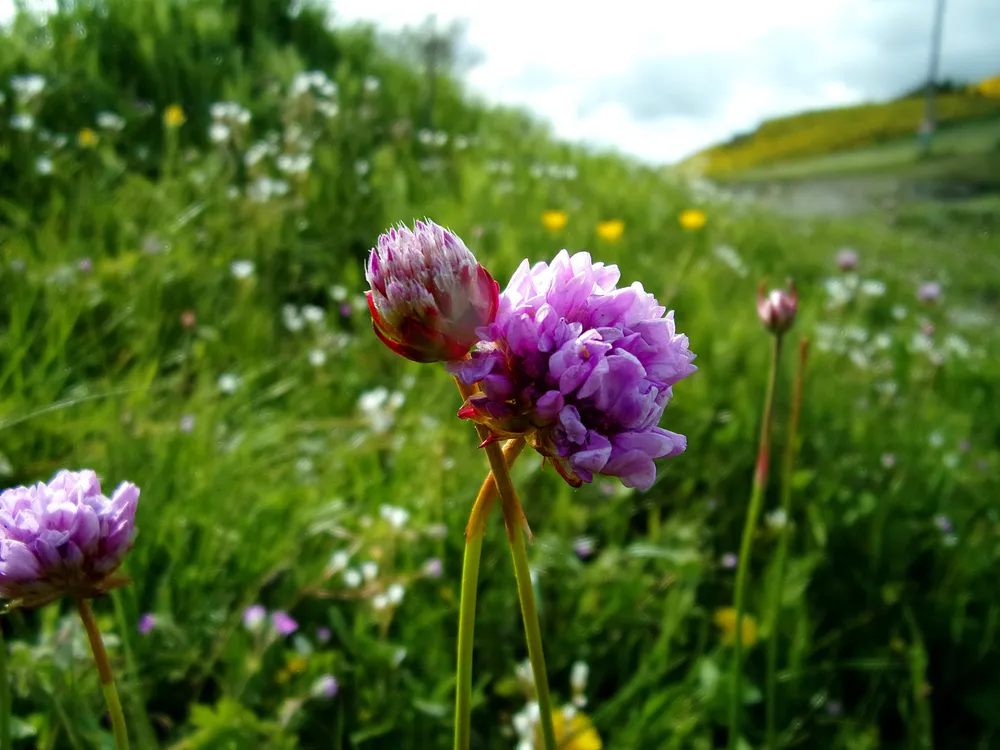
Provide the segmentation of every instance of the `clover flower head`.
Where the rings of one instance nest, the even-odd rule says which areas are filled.
[[[771,332],[777,334],[782,334],[790,328],[797,314],[798,300],[797,290],[793,282],[789,281],[789,292],[782,289],[774,289],[765,295],[766,286],[762,283],[758,290],[757,307],[758,315],[763,325]]]
[[[453,361],[464,357],[478,341],[476,329],[492,322],[498,306],[499,286],[457,235],[431,222],[416,221],[413,231],[401,225],[381,235],[371,252],[366,267],[366,278],[371,288],[366,295],[375,333],[384,344],[397,354],[417,362]]]
[[[87,598],[103,594],[126,583],[128,578],[116,573],[136,538],[135,515],[140,490],[131,483],[122,483],[110,498],[103,495],[97,475],[91,469],[77,472],[62,470],[47,483],[9,489],[0,494],[0,597],[10,600],[17,606],[36,607],[49,603],[64,595]]]
[[[676,333],[673,318],[639,282],[618,289],[619,268],[593,262],[588,252],[571,255],[563,249],[551,264],[523,262],[502,295],[495,322],[480,329],[482,341],[469,358],[447,366],[465,385],[480,383],[483,390],[468,399],[458,414],[488,427],[492,438],[525,437],[573,487],[592,480],[595,474],[619,477],[625,486],[648,490],[657,476],[654,460],[684,452],[687,439],[658,426],[675,384],[695,371],[686,336]]]

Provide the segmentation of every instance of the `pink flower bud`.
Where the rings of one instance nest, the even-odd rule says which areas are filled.
[[[417,221],[412,231],[403,226],[391,229],[380,236],[376,247],[372,249],[366,268],[366,277],[371,288],[366,294],[376,335],[394,352],[416,362],[454,361],[462,359],[479,340],[476,329],[494,322],[499,302],[499,286],[459,237],[432,222]]]
[[[767,329],[776,334],[781,334],[788,330],[794,321],[797,311],[798,296],[794,283],[789,280],[789,292],[779,289],[775,289],[765,296],[766,285],[762,283],[758,290],[757,309],[760,320]]]

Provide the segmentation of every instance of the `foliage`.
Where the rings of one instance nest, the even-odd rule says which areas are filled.
[[[788,161],[803,157],[871,146],[907,135],[915,136],[924,115],[925,102],[922,97],[914,96],[889,102],[807,112],[766,121],[751,133],[742,135],[726,143],[708,148],[689,158],[685,163],[709,176],[723,176],[766,165]],[[1000,107],[995,96],[991,96],[987,87],[940,94],[936,97],[935,118],[944,126],[977,118],[1000,117]]]
[[[678,387],[664,426],[689,436],[688,452],[663,464],[660,482],[641,495],[604,481],[573,491],[533,456],[522,456],[514,472],[536,540],[531,548],[553,690],[568,702],[573,662],[590,664],[587,712],[608,748],[712,748],[723,734],[730,655],[713,618],[732,602],[733,573],[723,559],[737,544],[752,470],[769,343],[753,309],[757,282],[794,275],[801,294],[797,334],[813,339],[792,514],[764,525],[755,541],[749,609],[759,638],[746,665],[747,741],[756,746],[762,735],[763,641],[779,638],[782,742],[812,748],[990,747],[997,737],[997,479],[1000,457],[997,320],[1000,291],[994,235],[956,220],[935,233],[893,228],[876,217],[849,223],[784,220],[683,183],[670,173],[561,143],[522,112],[490,109],[463,96],[459,83],[442,77],[436,91],[436,131],[419,127],[427,79],[383,54],[366,29],[328,30],[318,10],[259,0],[113,0],[69,5],[43,24],[22,15],[0,41],[0,419],[4,483],[30,483],[63,467],[94,467],[109,485],[128,478],[142,488],[137,544],[125,567],[135,584],[96,604],[137,748],[435,748],[450,746],[458,583],[465,521],[486,466],[445,372],[396,359],[373,337],[363,298],[362,258],[382,228],[426,214],[455,229],[500,280],[523,259],[551,259],[561,247],[588,248],[676,308],[678,328],[689,335],[701,370]],[[21,745],[51,748],[107,747],[101,693],[70,606],[4,616]],[[496,517],[485,545],[474,668],[473,747],[510,748],[509,718],[525,704],[515,674],[525,652],[504,534]],[[780,620],[767,609],[772,552],[781,533],[793,534]],[[300,629],[290,637],[243,626],[243,608],[258,602],[291,613]],[[861,276],[838,276],[832,257],[846,243],[859,250]],[[918,306],[915,285],[932,279],[945,286],[939,305]],[[13,76],[44,75],[38,95],[19,99]],[[211,108],[219,100],[237,101],[252,114],[248,122]],[[324,674],[340,681],[333,699],[313,691]],[[788,402],[786,386],[778,395],[777,454]],[[541,221],[547,209],[566,213],[565,227],[549,229]],[[186,123],[165,128],[163,110],[181,105]],[[622,221],[614,243],[598,236],[599,222]],[[125,119],[121,131],[97,123],[105,109]],[[705,222],[680,226],[685,209],[700,209]],[[76,140],[83,127],[99,136],[90,148]],[[137,632],[142,613],[154,614],[153,630]]]

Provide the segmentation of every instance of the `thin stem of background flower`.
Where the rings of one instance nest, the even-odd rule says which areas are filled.
[[[11,697],[7,666],[7,646],[2,634],[2,623],[0,623],[0,750],[7,750],[12,747],[11,716]]]
[[[749,505],[742,535],[735,588],[736,632],[734,646],[729,717],[729,749],[734,750],[738,744],[742,697],[742,649],[746,586],[752,541],[760,513],[766,484],[770,457],[770,438],[774,395],[782,338],[780,332],[773,335],[773,344],[764,407],[758,453]]]
[[[92,610],[87,599],[81,598],[77,600],[79,613],[88,637],[94,657],[103,691],[107,702],[117,750],[127,750],[129,745],[124,715],[119,697],[116,688],[108,656],[97,624]]]
[[[466,533],[466,544],[464,553],[461,588],[457,662],[454,746],[455,750],[467,750],[470,744],[471,732],[471,701],[474,634],[478,579],[482,547],[487,521],[497,489],[494,474],[490,472],[482,485],[472,511]],[[503,453],[508,468],[515,461],[525,446],[524,439],[508,440]]]
[[[512,555],[529,656],[534,680],[545,750],[556,750],[553,713],[544,658],[540,628],[532,584],[523,530],[523,513],[500,447],[495,443],[489,443],[485,448],[498,487]]]
[[[776,568],[771,607],[771,633],[767,646],[766,689],[766,746],[771,750],[775,750],[777,646],[777,628],[780,617],[790,526],[786,521],[779,540],[775,564]],[[781,507],[785,519],[790,519],[790,512],[792,489],[792,478],[797,452],[798,428],[802,406],[804,376],[808,350],[808,340],[804,338],[800,341],[799,354],[791,411],[782,466]]]

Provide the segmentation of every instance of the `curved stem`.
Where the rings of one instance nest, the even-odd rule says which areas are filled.
[[[99,675],[102,688],[107,702],[117,750],[127,750],[129,745],[124,716],[120,700],[115,685],[109,659],[91,607],[86,599],[77,599],[79,613],[89,640]]]
[[[777,625],[780,619],[782,595],[788,546],[789,525],[782,530],[776,555],[774,588],[772,594],[771,633],[767,646],[766,699],[766,747],[775,750],[777,647]],[[804,375],[809,341],[804,338],[800,341],[799,358],[782,468],[781,506],[787,524],[790,518],[792,486],[792,476],[796,459],[798,428],[802,406]]]
[[[495,443],[489,443],[485,448],[497,485],[501,499],[501,504],[509,539],[528,650],[535,686],[545,750],[556,750],[556,746],[551,698],[549,692],[540,628],[531,579],[527,553],[522,529],[525,525],[524,516],[500,447]]]
[[[11,696],[7,665],[7,646],[2,633],[2,622],[0,622],[0,750],[8,750],[12,748],[11,714]]]
[[[465,750],[469,747],[471,731],[471,706],[474,630],[480,560],[487,519],[496,495],[496,482],[491,471],[483,482],[472,511],[466,532],[466,543],[463,560],[458,637],[458,657],[457,661],[454,748],[458,750]],[[510,467],[525,445],[523,439],[509,440],[504,449],[505,464]]]
[[[758,453],[749,505],[742,534],[735,589],[736,631],[734,646],[729,714],[729,749],[733,750],[737,747],[740,728],[742,693],[742,649],[746,586],[753,536],[756,528],[766,486],[770,454],[770,438],[774,395],[782,338],[780,334],[775,334],[773,341]]]

